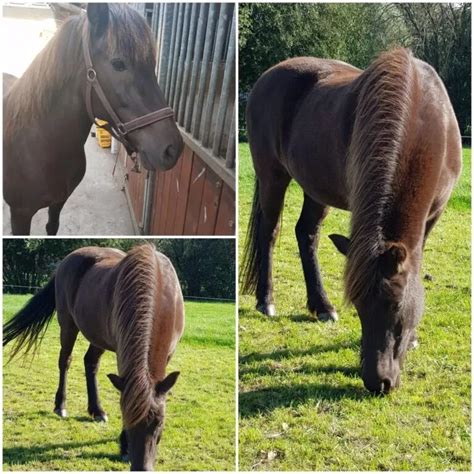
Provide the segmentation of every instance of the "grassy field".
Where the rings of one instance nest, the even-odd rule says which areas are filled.
[[[14,362],[4,367],[3,392],[3,470],[43,470],[84,471],[129,470],[129,465],[119,460],[117,439],[121,429],[121,418],[119,406],[119,395],[105,375],[111,372],[116,373],[115,354],[107,353],[103,356],[99,376],[100,392],[103,406],[109,416],[109,423],[94,423],[88,416],[83,360],[87,345],[84,338],[80,335],[74,350],[73,362],[69,373],[68,404],[69,419],[61,419],[52,413],[58,376],[57,363],[59,343],[59,330],[56,320],[47,331],[38,356],[33,362]],[[185,334],[169,367],[169,371],[178,370],[182,373],[168,400],[166,426],[160,445],[155,468],[160,471],[235,470],[235,321],[233,304],[186,302],[186,325]],[[4,318],[8,319],[26,302],[27,296],[4,295]]]
[[[239,461],[241,470],[351,470],[355,471],[402,470],[471,470],[470,402],[471,398],[470,343],[470,238],[471,232],[470,201],[471,149],[465,149],[463,174],[446,211],[429,238],[424,255],[423,274],[432,274],[432,281],[425,281],[426,297],[425,314],[418,331],[420,348],[409,353],[402,376],[402,387],[387,397],[375,397],[365,391],[358,372],[360,325],[354,309],[342,305],[342,276],[344,260],[326,236],[331,233],[348,234],[349,213],[333,209],[323,225],[319,256],[327,292],[339,311],[340,321],[336,324],[323,324],[310,320],[306,311],[305,286],[294,231],[302,203],[302,192],[295,182],[291,184],[286,197],[281,234],[276,246],[274,259],[275,297],[278,317],[269,319],[254,311],[254,296],[241,296],[239,309],[240,397]],[[242,253],[253,191],[254,174],[247,144],[241,144],[239,151],[240,174],[239,193],[240,223],[239,248]]]

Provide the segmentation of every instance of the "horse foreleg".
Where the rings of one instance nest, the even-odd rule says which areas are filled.
[[[295,228],[296,235],[305,278],[307,293],[307,306],[310,312],[316,315],[322,321],[337,321],[338,317],[334,308],[330,302],[324,289],[320,272],[318,260],[316,254],[319,242],[319,237],[321,225],[328,212],[328,207],[317,203],[305,194],[302,212]]]
[[[97,374],[99,366],[100,358],[104,352],[104,349],[98,347],[91,344],[84,357],[84,361],[88,399],[88,413],[97,421],[107,421],[107,415],[101,407],[98,393]]]
[[[55,407],[54,412],[61,417],[67,417],[66,406],[66,386],[67,374],[72,358],[71,354],[77,337],[78,330],[69,315],[65,321],[61,321],[61,319],[65,319],[66,315],[58,315],[61,327],[61,333],[60,337],[61,341],[61,347],[58,366],[59,366],[59,383],[55,399]]]
[[[119,438],[120,452],[121,459],[125,462],[129,462],[128,443],[127,435],[125,430],[123,429],[121,433]]]
[[[48,207],[48,221],[46,225],[46,229],[47,235],[56,235],[59,228],[59,219],[61,211],[66,201],[62,201],[64,202],[54,204]]]
[[[30,235],[31,224],[32,218],[36,211],[29,209],[20,208],[16,208],[10,207],[12,234],[15,235]]]
[[[256,292],[257,302],[256,309],[266,315],[273,316],[276,314],[273,297],[273,281],[272,270],[273,250],[279,229],[279,225],[278,221],[280,216],[284,201],[285,192],[291,179],[288,174],[283,175],[279,174],[276,176],[272,176],[265,181],[259,179],[259,198],[261,210],[260,220],[258,224],[258,246],[259,260],[258,278]]]

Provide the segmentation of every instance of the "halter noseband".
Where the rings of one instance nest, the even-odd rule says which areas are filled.
[[[139,117],[125,123],[121,121],[108,100],[99,82],[96,71],[93,66],[89,46],[89,29],[85,20],[82,36],[83,50],[86,69],[86,106],[89,117],[96,125],[106,129],[118,140],[126,147],[128,153],[132,155],[133,148],[126,137],[129,133],[137,129],[142,128],[151,124],[174,116],[174,112],[169,106]],[[106,125],[98,125],[93,111],[92,100],[92,89],[96,92],[97,96],[111,118],[113,123]]]

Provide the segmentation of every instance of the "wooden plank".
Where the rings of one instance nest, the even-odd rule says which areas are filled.
[[[161,210],[160,221],[159,229],[160,233],[159,235],[165,235],[166,223],[168,206],[170,195],[170,186],[172,173],[171,171],[167,171],[163,173],[164,177],[163,194],[161,198],[162,200]]]
[[[206,176],[206,181],[204,185],[203,194],[197,232],[200,235],[214,235],[215,225],[219,207],[221,192],[222,192],[223,182],[211,169],[207,169]]]
[[[171,179],[170,193],[170,197],[168,205],[167,215],[166,219],[165,232],[166,235],[174,235],[174,224],[176,216],[176,210],[179,197],[179,181],[183,164],[183,155],[175,167],[174,166],[173,173]]]
[[[194,153],[193,164],[189,189],[188,205],[186,211],[184,230],[184,235],[196,235],[198,226],[203,190],[206,178],[206,174],[207,168],[203,161]]]
[[[151,233],[154,235],[159,235],[159,221],[161,213],[160,204],[161,206],[161,200],[163,181],[163,173],[158,171],[157,171],[155,175],[155,185],[153,201],[153,206],[151,222],[150,227]]]
[[[225,184],[221,195],[219,209],[216,222],[215,229],[215,235],[235,235],[235,194],[233,190]]]
[[[189,190],[191,179],[191,175],[193,164],[193,151],[188,147],[186,145],[182,158],[182,167],[179,182],[179,189],[177,201],[177,205],[175,211],[175,215],[173,233],[175,235],[184,235],[184,228],[186,215],[186,211],[189,198]]]

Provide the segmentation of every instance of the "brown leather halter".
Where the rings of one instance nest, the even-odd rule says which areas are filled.
[[[86,67],[86,78],[87,78],[85,99],[87,111],[90,118],[97,126],[104,128],[109,131],[112,135],[124,145],[129,155],[136,151],[126,138],[129,133],[135,130],[165,119],[174,117],[174,112],[169,106],[134,119],[125,123],[121,121],[108,100],[100,84],[92,62],[89,46],[89,30],[87,20],[84,24],[82,37],[84,58]],[[92,90],[94,90],[103,106],[106,110],[113,121],[105,125],[98,125],[93,111],[92,100]]]

